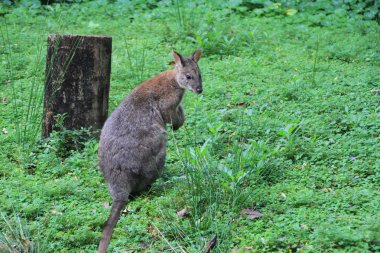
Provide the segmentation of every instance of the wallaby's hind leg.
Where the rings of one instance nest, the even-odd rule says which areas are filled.
[[[124,201],[113,201],[110,215],[106,223],[105,224],[102,237],[100,241],[98,249],[98,253],[106,253],[107,248],[110,242],[111,237],[114,229],[119,219],[122,210],[126,204],[127,200],[122,200]]]

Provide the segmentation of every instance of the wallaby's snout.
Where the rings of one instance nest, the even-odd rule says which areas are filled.
[[[195,93],[199,94],[203,92],[202,83],[202,79],[198,64],[197,64],[201,56],[202,51],[203,50],[199,49],[188,57],[184,57],[177,52],[173,52],[173,57],[175,62],[176,80],[180,87],[191,91]]]
[[[194,80],[193,84],[190,90],[197,94],[201,94],[203,92],[202,79],[200,73],[199,74],[196,80]]]

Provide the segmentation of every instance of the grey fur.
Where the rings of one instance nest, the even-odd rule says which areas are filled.
[[[167,138],[165,124],[171,124],[174,130],[182,126],[185,121],[185,117],[181,102],[185,89],[198,93],[202,92],[202,81],[197,62],[202,51],[198,50],[188,58],[184,58],[180,54],[173,52],[175,63],[175,71],[166,71],[142,83],[124,99],[120,105],[107,120],[101,132],[98,154],[100,168],[108,184],[113,201],[113,208],[104,229],[98,252],[106,252],[113,230],[119,218],[121,211],[128,199],[130,193],[143,191],[161,175],[165,162]]]

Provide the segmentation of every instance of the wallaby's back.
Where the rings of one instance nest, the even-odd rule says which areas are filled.
[[[99,157],[100,167],[105,177],[110,185],[110,190],[114,200],[120,199],[127,200],[129,193],[143,190],[159,176],[163,167],[165,158],[166,132],[164,118],[166,106],[177,106],[181,97],[176,96],[175,91],[171,84],[175,82],[174,75],[174,71],[166,71],[151,79],[144,82],[131,93],[112,114],[105,124],[102,130],[99,147]],[[171,101],[165,99],[168,95],[177,99],[170,98]],[[124,172],[120,173],[121,168]]]

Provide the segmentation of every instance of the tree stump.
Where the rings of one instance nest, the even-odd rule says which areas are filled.
[[[44,103],[44,111],[42,129],[42,137],[48,137],[52,131],[57,129],[54,118],[57,114],[65,114],[63,125],[64,128],[72,130],[83,128],[101,129],[107,117],[108,111],[108,104],[110,81],[112,42],[112,37],[94,36],[62,35],[49,35],[48,42],[46,65],[46,77]]]

